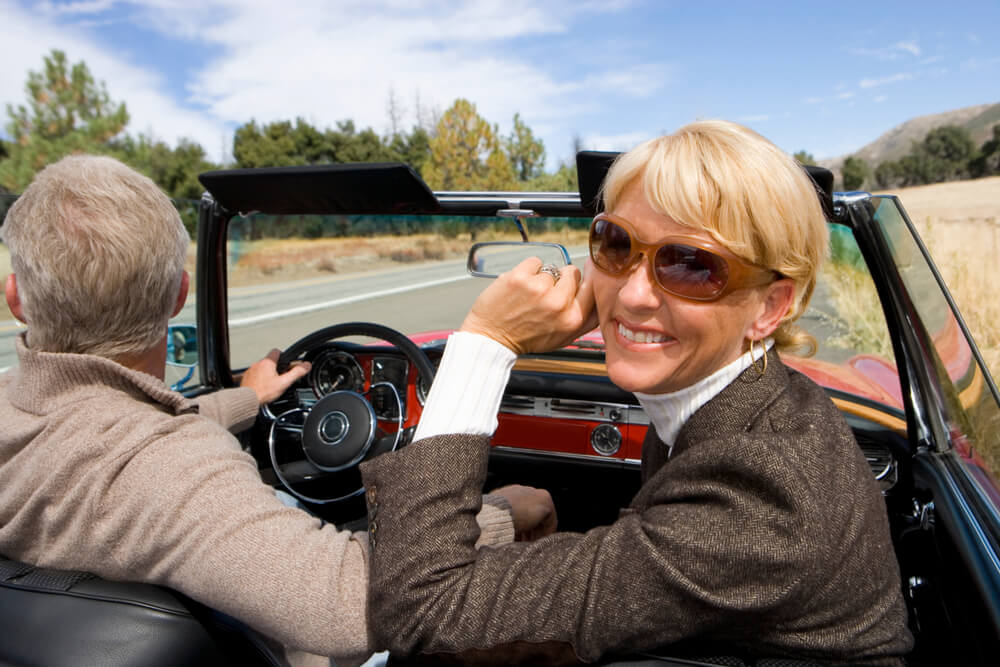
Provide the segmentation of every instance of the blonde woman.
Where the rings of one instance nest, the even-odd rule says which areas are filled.
[[[826,225],[814,185],[797,163],[758,134],[732,123],[706,120],[645,143],[617,159],[604,184],[605,210],[594,219],[590,235],[591,268],[581,286],[572,266],[556,277],[541,271],[538,260],[527,260],[486,289],[449,343],[413,445],[367,464],[364,471],[375,535],[368,623],[376,642],[400,653],[467,651],[507,644],[565,646],[585,662],[628,652],[661,650],[673,655],[795,658],[896,665],[912,645],[882,497],[845,421],[819,385],[784,366],[776,351],[813,342],[793,324],[808,304],[827,245]],[[609,378],[635,394],[652,421],[642,459],[643,486],[616,523],[581,534],[563,533],[477,552],[475,515],[500,398],[516,354],[551,349],[593,326],[595,312],[605,341]]]

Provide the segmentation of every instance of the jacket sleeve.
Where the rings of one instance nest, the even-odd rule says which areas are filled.
[[[371,549],[369,623],[374,643],[398,653],[463,651],[520,642],[568,642],[582,659],[592,661],[609,652],[651,649],[723,626],[740,627],[741,620],[774,618],[787,600],[801,594],[796,572],[807,570],[813,557],[798,508],[795,476],[776,481],[751,463],[712,469],[713,458],[737,459],[761,444],[730,439],[703,447],[705,456],[693,461],[673,460],[670,485],[652,478],[643,509],[627,511],[614,524],[581,534],[558,533],[534,542],[475,550],[477,512],[486,469],[488,438],[456,434],[430,438],[362,465],[368,493]],[[736,447],[736,457],[721,452]]]
[[[253,389],[245,387],[238,387],[218,391],[198,397],[196,401],[201,415],[221,425],[232,433],[238,433],[252,426],[258,412],[259,404]]]

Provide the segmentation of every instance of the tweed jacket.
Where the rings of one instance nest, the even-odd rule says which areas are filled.
[[[750,367],[685,423],[670,455],[651,429],[643,450],[643,486],[615,523],[582,534],[557,533],[537,541],[475,551],[475,514],[487,468],[488,438],[455,434],[429,438],[363,465],[371,528],[369,622],[373,643],[397,653],[466,651],[521,642],[566,642],[585,661],[628,652],[672,649],[694,640],[713,655],[786,656],[844,663],[897,664],[912,645],[884,503],[849,427],[821,388],[802,375],[786,368],[772,351],[763,377]]]

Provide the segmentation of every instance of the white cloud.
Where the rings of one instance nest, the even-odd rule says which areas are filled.
[[[127,56],[108,49],[105,45],[97,43],[84,32],[71,27],[54,25],[43,18],[24,11],[12,2],[0,0],[0,12],[4,17],[4,38],[0,46],[0,58],[4,64],[0,71],[0,109],[7,104],[22,105],[26,103],[24,88],[28,71],[40,71],[43,66],[43,57],[53,49],[63,50],[72,64],[84,60],[96,80],[105,82],[112,101],[125,101],[131,118],[128,131],[132,133],[144,132],[171,143],[187,136],[204,147],[212,159],[220,160],[222,140],[231,133],[224,123],[181,106],[161,91],[166,87],[160,75],[131,64]]]
[[[444,11],[454,5],[434,0],[421,3],[391,2],[344,2],[333,11],[328,3],[315,0],[288,5],[216,1],[214,12],[223,18],[207,23],[164,6],[151,7],[150,24],[219,46],[221,54],[190,77],[190,103],[204,107],[215,120],[227,124],[303,117],[320,126],[329,126],[342,119],[353,119],[358,126],[384,131],[389,123],[386,109],[390,88],[411,112],[404,125],[414,122],[414,104],[407,103],[418,95],[423,106],[441,111],[460,96],[475,102],[479,113],[505,130],[516,111],[545,139],[551,157],[557,160],[561,151],[552,147],[565,142],[568,130],[557,126],[601,107],[601,99],[644,99],[663,89],[672,80],[672,69],[665,64],[643,63],[593,70],[579,80],[560,79],[544,66],[567,56],[553,51],[551,59],[529,60],[504,41],[514,38],[547,38],[568,31],[570,18],[583,9],[568,2],[540,4],[524,0],[509,0],[504,3],[481,0],[463,5],[459,11]],[[593,5],[591,11],[609,11],[605,6]]]
[[[973,57],[961,63],[960,69],[964,71],[975,70],[992,67],[1000,63],[1000,57],[983,58]]]
[[[845,49],[847,53],[856,56],[874,58],[880,60],[896,60],[908,56],[919,57],[922,51],[916,41],[912,40],[908,41],[900,41],[888,46],[872,48],[873,47],[849,47]]]
[[[581,137],[581,142],[583,147],[588,150],[615,151],[627,151],[642,142],[660,133],[638,132],[631,132],[614,135],[589,134]]]
[[[888,96],[886,95],[879,95],[875,97],[874,96],[873,101],[876,103],[880,103],[884,102],[888,100]]]
[[[836,99],[841,100],[845,100],[853,98],[855,95],[855,93],[851,91],[847,91],[836,94]]]
[[[823,97],[810,97],[803,100],[803,103],[811,105],[819,104],[823,102]]]
[[[37,3],[35,9],[41,13],[54,16],[63,15],[79,15],[100,13],[109,9],[115,4],[117,0],[81,0],[76,2],[58,3],[47,1]]]
[[[909,73],[898,73],[890,76],[879,78],[868,78],[862,79],[859,83],[860,88],[871,88],[901,81],[911,80],[915,77]]]
[[[406,114],[401,120],[403,128],[417,122],[417,99],[425,116],[442,111],[460,96],[475,102],[480,114],[507,132],[517,111],[544,141],[552,163],[568,156],[572,131],[584,125],[583,117],[600,111],[608,98],[623,104],[652,97],[671,83],[675,72],[668,63],[609,63],[573,78],[560,78],[554,64],[567,65],[569,54],[553,48],[547,57],[527,57],[509,42],[529,38],[542,45],[569,31],[575,16],[623,11],[632,1],[578,3],[562,0],[542,4],[527,0],[474,0],[458,6],[448,0],[344,0],[334,5],[323,0],[276,3],[265,0],[135,0],[106,13],[116,0],[82,0],[68,4],[46,3],[42,12],[21,8],[11,0],[0,0],[5,25],[0,76],[0,103],[22,103],[25,72],[42,68],[42,57],[55,47],[64,50],[71,62],[85,61],[96,79],[106,81],[112,100],[125,100],[132,118],[127,132],[145,132],[172,143],[185,136],[201,144],[213,160],[226,159],[233,128],[252,119],[263,122],[301,117],[318,127],[333,127],[338,120],[352,119],[358,127],[386,131],[390,123],[387,110],[390,89]],[[129,57],[100,42],[85,26],[113,19],[125,31],[129,26],[158,32],[172,42],[197,44],[200,51],[214,54],[187,76],[187,100],[170,99],[163,75],[130,63]]]

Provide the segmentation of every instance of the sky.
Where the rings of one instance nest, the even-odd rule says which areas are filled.
[[[229,161],[234,130],[251,119],[260,123],[301,118],[322,129],[348,119],[383,134],[391,130],[390,106],[404,129],[444,111],[456,98],[465,97],[503,134],[509,133],[516,112],[545,143],[549,168],[572,160],[574,141],[591,150],[622,150],[701,118],[724,118],[750,126],[790,153],[804,149],[819,159],[851,153],[900,123],[917,116],[1000,101],[1000,1],[960,2],[818,2],[678,0],[284,0],[99,0],[0,1],[0,106],[25,104],[27,71],[40,69],[52,48],[65,51],[70,62],[84,61],[115,101],[125,101],[132,119],[126,131],[175,144],[182,137],[199,142],[214,161]]]

